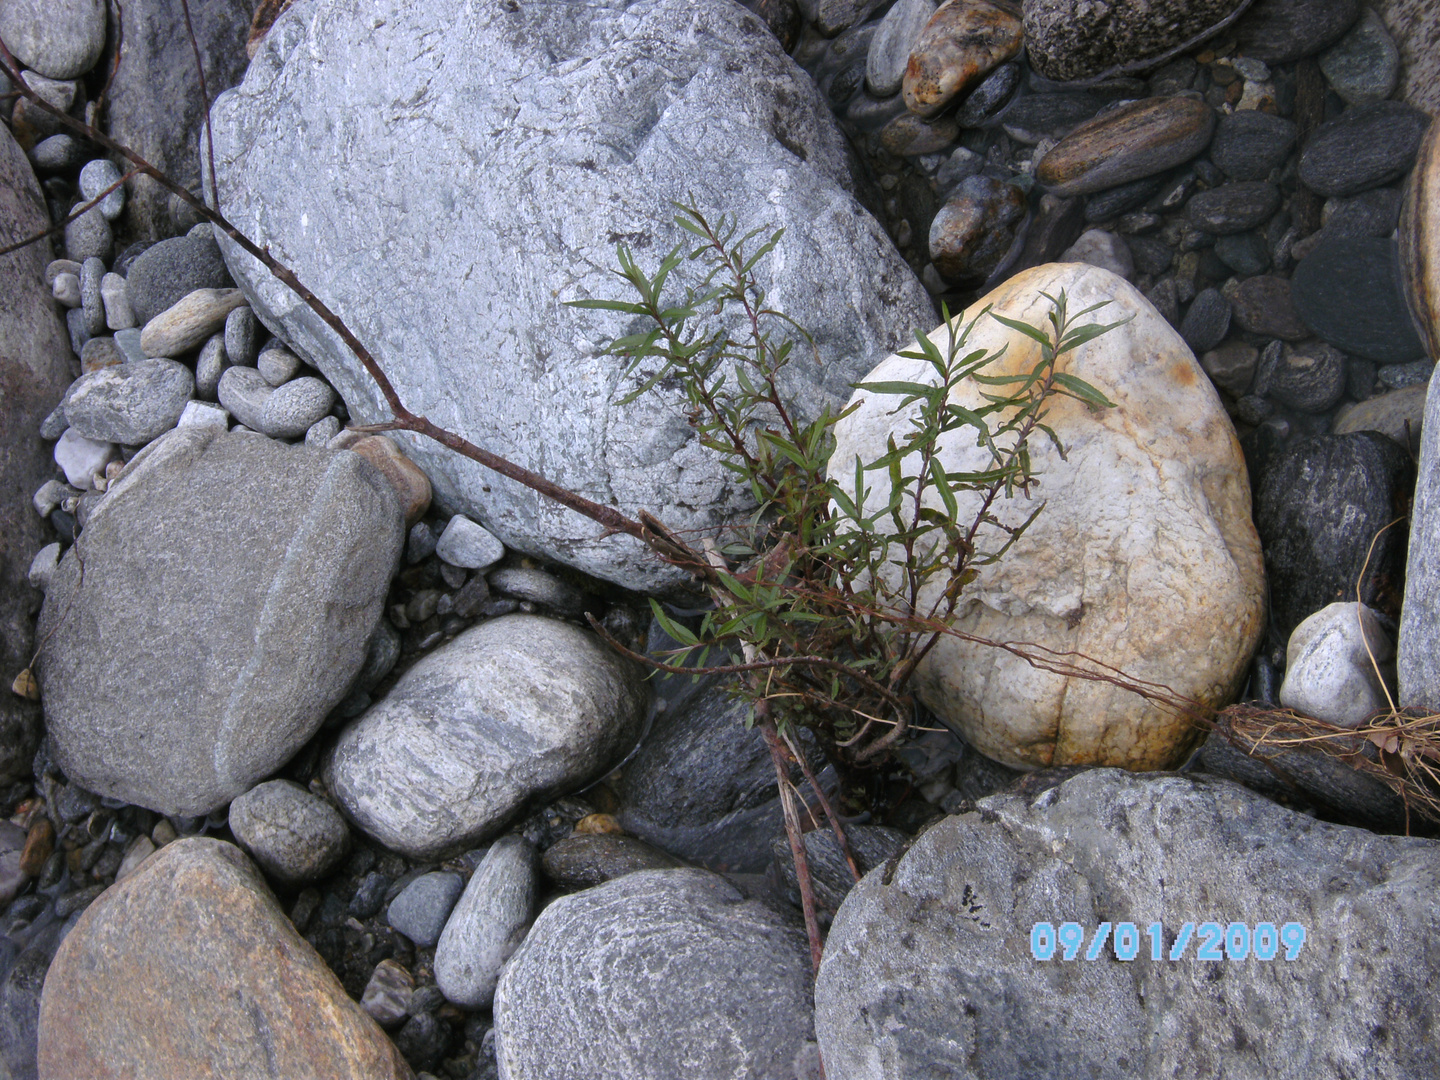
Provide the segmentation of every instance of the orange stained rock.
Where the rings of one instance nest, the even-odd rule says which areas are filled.
[[[903,80],[902,91],[907,108],[914,114],[927,117],[936,115],[957,95],[973,86],[996,67],[1015,56],[1024,44],[1023,27],[1018,5],[1009,0],[946,0],[923,30],[911,54]]]

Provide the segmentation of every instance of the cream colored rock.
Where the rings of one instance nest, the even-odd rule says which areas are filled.
[[[213,334],[222,329],[230,312],[246,303],[244,294],[238,289],[205,289],[194,290],[146,323],[141,333],[140,346],[147,357],[176,357],[198,347]]]
[[[1260,545],[1250,517],[1250,491],[1239,445],[1214,389],[1184,342],[1137,290],[1109,271],[1078,264],[1049,264],[1021,273],[976,303],[955,321],[968,324],[983,308],[1041,326],[1051,307],[1041,293],[1065,291],[1072,312],[1105,299],[1114,303],[1082,321],[1134,319],[1064,357],[1061,368],[1094,385],[1117,406],[1097,414],[1071,399],[1053,399],[1046,419],[1067,447],[1067,461],[1042,436],[1031,443],[1044,511],[1000,563],[979,568],[979,578],[964,592],[952,624],[963,632],[999,641],[1028,642],[1062,653],[1075,651],[1209,705],[1223,704],[1235,693],[1263,625],[1264,583]],[[1183,718],[1112,685],[1041,672],[1009,652],[943,637],[916,673],[916,690],[927,705],[985,755],[1019,768],[1086,763],[1148,770],[1173,766],[1191,745],[1195,733]],[[897,410],[894,397],[857,390],[854,412],[836,427],[835,478],[853,477],[856,455],[868,462],[882,455],[888,435],[905,433],[913,407]],[[978,321],[965,350],[1007,348],[990,373],[1028,372],[1038,360],[1038,345],[987,316]],[[940,459],[948,471],[984,468],[986,456],[963,431],[945,438]],[[928,364],[891,355],[865,381],[923,381],[932,373]],[[993,510],[1004,523],[1019,524],[1036,504],[1019,495]],[[889,498],[884,472],[871,472],[871,508]],[[982,403],[977,385],[964,384],[958,402],[972,408]],[[974,499],[961,500],[959,519],[968,522],[977,507]],[[943,351],[947,344],[943,329],[930,336]]]
[[[1432,358],[1440,351],[1440,124],[1432,123],[1423,142],[1407,184],[1398,231],[1400,262],[1406,297],[1416,327]]]
[[[1343,434],[1358,431],[1378,431],[1418,454],[1420,446],[1428,383],[1422,383],[1394,390],[1366,401],[1342,407],[1336,414],[1332,433]]]

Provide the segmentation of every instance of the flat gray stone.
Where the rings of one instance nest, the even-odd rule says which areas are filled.
[[[84,375],[71,386],[64,400],[65,415],[71,427],[89,439],[135,446],[143,445],[175,426],[195,387],[195,377],[185,365],[166,359],[149,359],[114,364]]]
[[[577,833],[556,842],[546,849],[542,858],[542,865],[546,878],[563,890],[570,891],[592,887],[621,876],[643,870],[678,868],[685,865],[682,861],[634,837],[609,833],[593,834]]]
[[[1420,989],[1432,980],[1429,945],[1440,931],[1440,909],[1432,902],[1440,877],[1440,843],[1325,824],[1287,810],[1228,781],[1092,770],[1036,796],[1000,795],[982,800],[977,811],[948,818],[920,835],[892,871],[874,870],[848,895],[832,925],[815,993],[815,1027],[829,1074],[855,1080],[920,1076],[1124,1080],[1139,1076],[1265,1076],[1285,1080],[1342,1075],[1393,1078],[1433,1075],[1440,1066],[1440,1049],[1430,1037],[1440,1006]],[[1152,961],[1147,926],[1161,921],[1168,951],[1183,923],[1304,925],[1307,937],[1296,959],[1197,961],[1198,934],[1180,959]],[[1036,959],[1030,951],[1033,925],[1079,923],[1087,950],[1100,923],[1135,923],[1139,955],[1131,962],[1116,961],[1112,936],[1095,960]]]
[[[231,365],[225,346],[225,336],[223,332],[212,335],[201,348],[195,367],[195,391],[197,396],[206,400],[216,400],[221,377]]]
[[[1432,375],[1426,402],[1417,481],[1412,509],[1404,598],[1401,610],[1398,649],[1398,679],[1400,704],[1440,711],[1440,391],[1436,391],[1437,375]]]
[[[344,697],[363,664],[403,542],[403,522],[392,490],[381,474],[357,455],[280,444],[250,435],[187,427],[165,436],[136,457],[92,513],[80,538],[61,562],[41,613],[40,634],[50,636],[38,670],[52,750],[67,777],[96,792],[168,814],[205,815],[270,775],[313,735],[328,712]]]
[[[91,70],[102,53],[106,38],[106,0],[7,0],[0,10],[0,36],[21,65],[53,79],[72,79]]]
[[[447,872],[435,872],[422,875],[407,886],[388,906],[386,917],[391,926],[421,947],[433,946],[439,940],[454,907],[466,886],[466,882],[458,874]]]
[[[672,390],[660,390],[622,408],[612,403],[635,385],[599,344],[634,329],[631,317],[565,307],[566,301],[625,296],[612,273],[617,241],[630,245],[647,268],[688,235],[674,226],[671,200],[692,198],[706,214],[739,213],[739,228],[785,228],[777,250],[757,268],[772,304],[802,317],[820,355],[787,368],[787,392],[803,417],[839,404],[874,361],[935,319],[928,295],[884,232],[853,198],[844,139],[817,89],[752,15],[727,0],[608,0],[584,6],[460,7],[441,0],[384,0],[365,9],[303,2],[276,21],[240,86],[214,103],[214,131],[221,205],[323,297],[383,361],[407,407],[446,420],[473,441],[631,513],[647,507],[674,529],[711,528],[748,514],[750,497],[697,441]],[[484,525],[509,547],[636,588],[674,587],[680,576],[626,537],[600,537],[595,524],[431,442],[396,433],[406,454],[432,479],[436,501]],[[228,260],[261,319],[336,386],[357,425],[389,419],[381,396],[346,348],[288,289],[222,238]],[[451,288],[395,291],[394,282],[431,276],[442,265]],[[381,123],[399,101],[413,101],[401,119]],[[384,259],[355,261],[360,249],[384,251]],[[407,192],[403,213],[391,202],[390,191]]]
[[[1354,105],[1384,100],[1395,90],[1398,81],[1400,65],[1399,51],[1379,15],[1367,6],[1358,21],[1342,39],[1319,57],[1319,65],[1331,87],[1348,103]]]
[[[51,449],[35,435],[43,420],[58,406],[70,382],[72,359],[65,328],[45,279],[50,245],[40,242],[0,259],[0,384],[4,387],[4,406],[0,408],[0,534],[0,671],[10,673],[0,693],[0,784],[29,773],[40,726],[40,705],[8,692],[8,682],[29,664],[34,649],[33,614],[41,599],[25,578],[33,554],[52,539],[30,496],[55,475]],[[44,197],[24,154],[4,125],[0,125],[0,235],[18,239],[44,231],[51,224]]]
[[[525,804],[584,786],[632,747],[644,714],[647,690],[630,664],[586,630],[538,616],[514,615],[486,622],[458,636],[413,666],[385,697],[342,731],[324,765],[325,780],[351,821],[389,848],[418,859],[462,850],[495,834]]]
[[[637,872],[555,901],[544,910],[504,970],[494,1000],[496,1054],[502,1074],[514,1080],[545,1080],[563,1074],[601,1080],[720,1080],[792,1077],[811,1037],[811,963],[803,932],[759,901],[747,900],[726,880],[705,870],[676,869]],[[853,1075],[832,1069],[830,1076]]]
[[[535,848],[522,837],[514,834],[497,839],[476,869],[438,938],[434,964],[436,983],[449,1001],[466,1008],[490,1008],[503,966],[521,942],[530,923],[539,889]]]
[[[235,309],[227,316],[224,333],[226,352],[232,363],[243,366],[250,366],[256,363],[257,355],[258,321],[249,305]]]
[[[272,344],[260,353],[256,363],[257,369],[272,387],[278,387],[294,378],[300,369],[301,360],[277,342]]]
[[[487,530],[464,516],[458,514],[451,517],[434,546],[435,551],[443,561],[453,566],[478,570],[486,569],[503,558],[505,553],[503,544]]]
[[[299,885],[325,877],[349,851],[349,834],[343,818],[332,805],[292,781],[272,780],[258,785],[234,800],[229,807],[228,825],[237,840],[267,874],[288,886]]]

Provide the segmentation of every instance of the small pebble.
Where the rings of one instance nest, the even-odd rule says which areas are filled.
[[[129,302],[125,278],[117,273],[107,272],[102,276],[100,288],[105,312],[105,323],[109,329],[117,331],[134,327],[136,320]]]
[[[60,506],[65,497],[73,492],[58,480],[48,480],[37,490],[32,498],[32,504],[39,515],[44,518]]]
[[[347,909],[350,915],[360,919],[365,919],[375,915],[383,904],[385,893],[389,885],[389,879],[383,874],[373,871],[364,876],[358,884]]]
[[[105,311],[101,290],[101,281],[106,273],[105,264],[101,259],[92,257],[84,260],[80,277],[81,304],[86,320],[86,329],[92,337],[101,333],[106,329]]]
[[[55,461],[65,473],[68,483],[84,492],[91,489],[95,473],[103,469],[106,463],[114,457],[116,450],[115,444],[87,439],[70,427],[57,440],[54,452]]]
[[[214,428],[222,432],[229,430],[230,415],[222,406],[204,401],[192,400],[186,404],[176,425],[179,428],[191,427],[204,428]]]
[[[257,361],[257,368],[266,381],[273,387],[278,387],[291,380],[298,373],[301,363],[300,358],[278,343],[273,344],[260,352]]]
[[[314,423],[307,431],[305,435],[305,445],[310,446],[324,447],[340,433],[341,426],[339,419],[332,415],[326,415]]]
[[[389,905],[386,917],[390,925],[417,945],[424,947],[432,946],[438,941],[446,921],[464,889],[465,881],[456,873],[436,872],[423,875],[409,884]]]
[[[140,344],[141,331],[137,328],[132,328],[116,331],[113,337],[116,345],[122,352],[126,361],[143,360],[147,358]]]
[[[65,172],[79,164],[87,153],[85,145],[71,135],[62,132],[48,137],[37,143],[31,153],[31,158],[37,172]]]
[[[81,306],[82,297],[78,273],[65,272],[56,276],[51,284],[52,294],[56,300],[68,308],[77,308]]]
[[[226,369],[231,366],[225,346],[225,333],[217,332],[210,337],[202,347],[196,363],[196,393],[198,397],[213,401],[216,397],[220,379]]]
[[[247,305],[232,310],[226,318],[224,329],[226,353],[232,364],[243,366],[254,366],[257,358],[257,334],[258,322],[251,308]]]
[[[361,999],[361,1007],[382,1027],[393,1028],[406,1019],[414,986],[414,980],[408,971],[394,959],[385,959],[376,966],[366,986]]]
[[[486,529],[463,515],[455,515],[450,520],[436,543],[435,550],[440,559],[452,565],[475,570],[483,570],[495,564],[504,556],[504,545]]]
[[[58,565],[62,546],[57,542],[47,545],[38,552],[32,560],[28,572],[27,579],[31,587],[43,592],[48,590],[50,581]]]
[[[423,561],[431,556],[436,551],[437,539],[432,529],[424,522],[417,522],[410,530],[407,537],[406,560],[408,564],[413,565]]]
[[[121,179],[121,172],[109,159],[100,158],[89,162],[81,171],[79,177],[79,184],[82,196],[87,201],[94,199],[103,191]],[[124,207],[125,189],[123,185],[106,195],[97,208],[107,221],[115,221],[120,215]]]

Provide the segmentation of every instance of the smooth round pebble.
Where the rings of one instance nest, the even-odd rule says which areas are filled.
[[[243,366],[252,366],[256,363],[257,333],[258,322],[251,307],[247,305],[232,310],[226,318],[224,331],[226,352],[232,364]]]
[[[305,435],[305,442],[307,446],[313,446],[324,447],[340,433],[341,426],[339,419],[332,415],[322,417],[308,428]]]
[[[91,70],[101,55],[106,41],[107,7],[105,0],[6,0],[0,7],[0,35],[21,65],[52,79],[72,79]]]
[[[257,369],[272,387],[278,387],[294,378],[300,369],[301,359],[278,342],[272,344],[260,352],[256,362]]]
[[[386,916],[391,927],[403,934],[415,944],[422,947],[432,946],[439,940],[448,918],[465,888],[465,881],[460,875],[448,872],[435,872],[423,875],[412,882],[390,903]]]
[[[56,275],[51,286],[52,294],[57,301],[68,308],[79,308],[82,304],[82,293],[78,274],[69,272]]]
[[[497,839],[476,869],[441,933],[435,953],[434,969],[437,984],[449,1001],[466,1008],[489,1008],[504,963],[519,945],[533,912],[538,886],[535,848],[521,836],[511,834]]]
[[[454,515],[449,521],[436,543],[434,550],[443,561],[451,565],[468,569],[481,570],[488,568],[503,558],[505,551],[503,544],[486,529],[463,515]]]
[[[102,276],[100,288],[105,315],[105,326],[114,331],[128,329],[135,326],[135,317],[128,298],[128,291],[125,278],[118,273],[108,272]]]
[[[67,224],[64,230],[64,246],[66,257],[81,263],[92,257],[109,260],[113,249],[113,235],[109,222],[97,207],[85,212]]]
[[[196,364],[196,393],[198,397],[210,401],[215,400],[220,379],[226,369],[231,366],[225,347],[225,335],[220,331],[209,338],[201,348]]]
[[[238,841],[267,873],[289,886],[320,879],[336,866],[348,851],[349,835],[344,820],[335,808],[296,783],[286,780],[272,780],[258,785],[231,802],[228,825]]]
[[[102,333],[106,328],[105,310],[101,289],[101,282],[106,273],[105,263],[101,259],[92,257],[84,260],[80,276],[81,306],[85,315],[87,331],[93,336]]]
[[[121,179],[122,173],[108,158],[98,158],[87,163],[80,171],[79,184],[82,196],[88,201],[97,198],[101,193]],[[106,195],[97,207],[106,219],[112,222],[118,218],[124,207],[125,189],[122,185]]]

